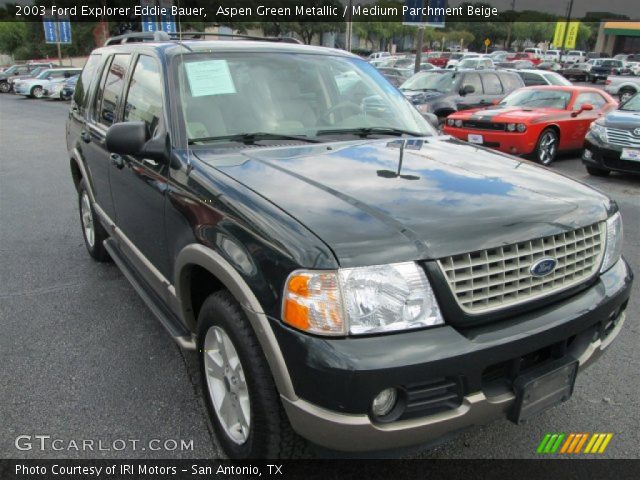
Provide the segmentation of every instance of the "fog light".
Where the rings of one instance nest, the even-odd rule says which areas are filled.
[[[392,410],[396,403],[397,399],[397,392],[395,388],[388,388],[381,391],[374,399],[372,403],[372,413],[377,416],[381,417],[387,414]]]
[[[585,149],[583,154],[583,158],[587,159],[591,159],[592,157],[592,152],[590,150],[586,149]]]

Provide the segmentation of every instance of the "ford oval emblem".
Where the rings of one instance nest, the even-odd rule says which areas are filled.
[[[535,277],[543,277],[548,275],[552,273],[555,269],[557,262],[554,258],[549,257],[545,257],[533,263],[530,269],[531,275]]]
[[[640,136],[640,128],[637,128],[633,130],[633,134],[636,136]]]

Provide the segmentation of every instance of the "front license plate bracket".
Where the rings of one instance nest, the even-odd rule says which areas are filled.
[[[578,361],[572,358],[562,358],[518,376],[513,383],[516,399],[508,417],[512,421],[517,424],[524,423],[529,419],[546,410],[568,400],[572,396],[578,369]]]

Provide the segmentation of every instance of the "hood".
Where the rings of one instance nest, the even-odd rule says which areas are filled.
[[[604,125],[608,127],[627,129],[634,129],[640,127],[640,111],[633,111],[615,110],[606,115],[604,119]]]
[[[496,106],[483,109],[479,109],[455,114],[455,118],[462,118],[476,120],[499,122],[501,121],[508,122],[524,122],[539,119],[550,116],[556,116],[563,113],[568,115],[570,112],[561,109],[545,108],[536,108],[512,106]]]
[[[373,140],[274,148],[246,148],[230,154],[229,150],[196,151],[200,159],[266,198],[310,229],[331,248],[342,266],[346,267],[438,258],[517,242],[558,233],[604,220],[610,207],[608,198],[584,185],[523,160],[464,143],[447,136],[408,141],[405,148],[400,148],[401,140]],[[398,172],[401,153],[402,167]]]

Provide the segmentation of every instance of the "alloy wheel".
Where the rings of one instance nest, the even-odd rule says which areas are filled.
[[[237,352],[229,336],[221,327],[213,326],[208,330],[204,340],[204,345],[203,349],[205,372],[210,399],[217,417],[226,434],[234,443],[241,445],[245,443],[249,436],[251,421],[251,412],[248,387],[241,362]]]
[[[543,165],[549,165],[554,159],[557,147],[557,139],[554,133],[550,131],[543,134],[540,140],[538,148],[538,157],[540,161]]]
[[[87,242],[92,249],[95,242],[95,235],[94,222],[90,202],[88,195],[86,191],[82,192],[81,205],[81,216],[83,228],[84,235]]]

